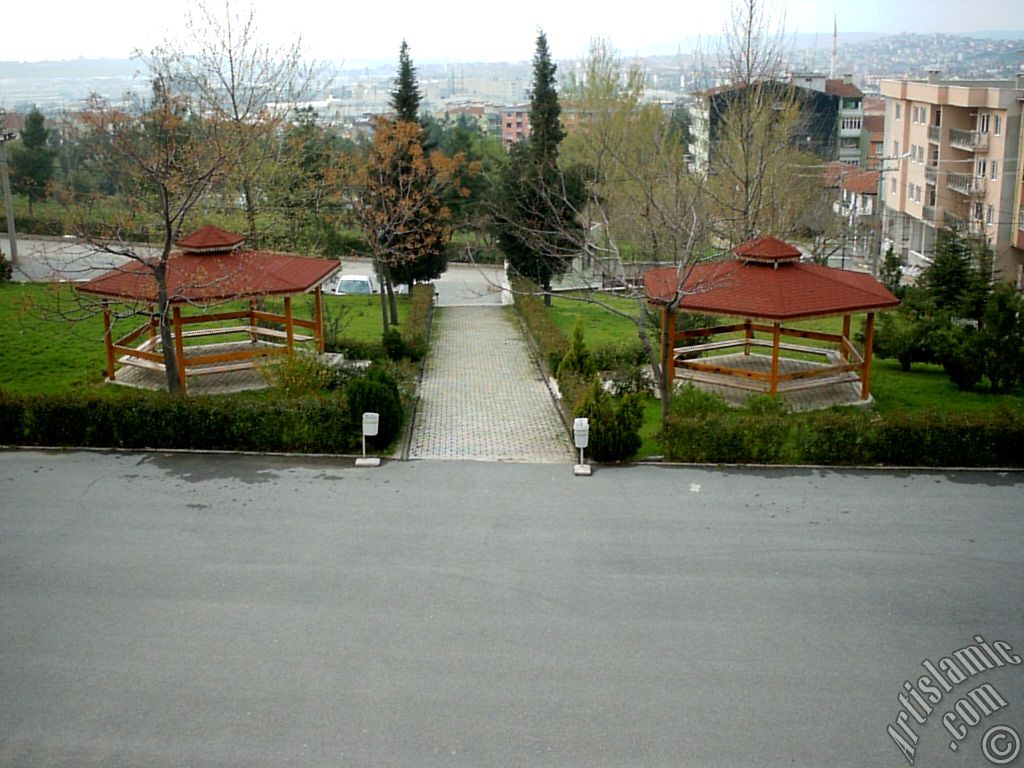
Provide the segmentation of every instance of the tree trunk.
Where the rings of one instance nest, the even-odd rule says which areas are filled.
[[[393,281],[390,269],[385,261],[382,265],[382,284],[381,289],[382,295],[386,290],[388,302],[388,306],[390,313],[390,326],[397,326],[399,323],[398,317],[397,302],[395,295]]]
[[[646,331],[644,318],[642,315],[637,321],[637,335],[652,367],[652,372],[657,385],[661,403],[662,425],[667,422],[671,397],[672,382],[667,381],[667,368],[663,363],[666,351],[667,338],[663,335],[660,351],[655,349]]]
[[[550,277],[544,281],[542,287],[544,294],[544,303],[546,307],[550,307],[552,305],[551,284]]]
[[[242,182],[242,188],[245,201],[247,223],[249,231],[248,236],[248,246],[255,249],[259,246],[259,242],[257,233],[256,210],[251,181],[246,177]]]
[[[166,269],[166,263],[162,263],[154,267],[154,275],[157,285],[157,307],[160,337],[163,350],[166,386],[169,393],[180,393],[180,383],[178,377],[177,357],[171,324],[170,309],[170,303],[167,290]]]

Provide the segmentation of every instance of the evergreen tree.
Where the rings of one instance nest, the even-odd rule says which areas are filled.
[[[531,133],[527,140],[513,149],[495,190],[493,230],[498,244],[515,272],[534,281],[545,291],[545,302],[550,303],[551,278],[569,271],[572,259],[584,248],[585,232],[577,213],[586,199],[586,188],[582,172],[561,173],[558,163],[558,150],[565,133],[560,120],[560,107],[555,86],[556,67],[551,61],[546,36],[540,31],[537,39],[531,91]]]
[[[407,43],[403,40],[400,47],[399,68],[391,95],[390,103],[398,121],[417,123],[419,119],[419,109],[421,97],[416,80],[416,72],[411,60]]]
[[[946,311],[956,316],[979,320],[991,286],[991,255],[985,243],[976,242],[954,230],[943,229],[938,232],[932,263],[921,274],[921,284],[937,309]]]
[[[48,146],[50,133],[45,124],[45,119],[38,109],[34,108],[26,118],[25,126],[20,135],[21,145],[14,148],[11,153],[11,162],[14,187],[29,198],[30,211],[34,202],[45,199],[48,185],[54,176],[56,152]]]
[[[530,114],[530,137],[528,145],[535,164],[543,168],[554,170],[557,166],[558,148],[565,135],[560,118],[561,109],[555,85],[556,66],[551,60],[546,35],[540,31],[536,41],[536,49],[533,61],[533,80],[530,93],[531,101]]]

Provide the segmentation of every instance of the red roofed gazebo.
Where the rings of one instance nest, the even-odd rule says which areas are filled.
[[[168,257],[166,283],[171,310],[179,383],[183,392],[187,391],[187,377],[211,373],[223,373],[254,368],[263,357],[293,353],[298,342],[314,341],[318,353],[324,350],[321,285],[339,270],[340,262],[283,253],[243,249],[244,237],[208,225],[175,243],[179,249]],[[157,300],[157,284],[152,265],[132,262],[75,287],[78,292],[102,297],[103,304],[108,380],[115,381],[116,363],[152,370],[164,371],[164,356],[157,330],[160,321],[152,309]],[[150,305],[148,322],[118,340],[112,338],[112,302]],[[185,315],[182,308],[209,305],[248,298],[248,309]],[[291,297],[310,292],[314,294],[314,317],[308,320],[294,317]],[[257,300],[267,297],[283,297],[284,313],[279,315],[258,309]],[[228,339],[216,344],[186,345],[186,340],[199,337]]]
[[[799,261],[801,254],[795,247],[774,237],[762,237],[736,246],[734,259],[697,265],[681,276],[675,267],[648,270],[643,277],[648,301],[663,308],[665,364],[670,377],[773,394],[859,381],[861,402],[870,400],[870,368],[875,312],[898,306],[899,300],[872,276]],[[679,332],[675,322],[677,312],[744,318],[744,322]],[[843,316],[842,334],[800,329],[788,324],[792,321]],[[862,354],[851,342],[851,316],[866,312],[865,347]],[[770,349],[770,364],[765,353],[757,354],[759,349]]]

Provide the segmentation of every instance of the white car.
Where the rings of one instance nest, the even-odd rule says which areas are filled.
[[[365,295],[376,294],[378,290],[373,278],[369,276],[356,274],[342,274],[338,279],[334,289],[333,293],[337,295],[360,294]]]

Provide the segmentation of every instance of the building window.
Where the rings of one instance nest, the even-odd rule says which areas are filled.
[[[978,117],[978,133],[989,133],[989,121],[990,117],[988,113],[980,113]]]
[[[915,202],[920,203],[921,201],[921,193],[922,189],[920,185],[914,185],[914,198]]]
[[[895,121],[901,121],[902,105],[898,103],[894,105],[895,107]]]
[[[892,177],[890,185],[890,191],[892,195],[896,195],[897,191],[897,180]],[[1022,226],[1024,226],[1024,218],[1022,218]]]
[[[976,158],[976,164],[975,173],[976,177],[983,178],[986,176],[987,171],[986,162],[986,158]]]
[[[1001,121],[1002,123],[1001,115],[994,115],[993,124],[993,132],[995,136],[1001,135]]]
[[[973,205],[973,219],[981,221],[983,214],[983,204],[980,202],[975,202]]]
[[[990,204],[987,206],[986,215],[986,224],[992,225],[994,221],[994,206]]]
[[[998,176],[999,160],[992,160],[990,164],[990,176],[991,180],[996,181],[998,180]]]
[[[933,124],[937,127],[941,126],[941,116],[942,112],[940,107],[936,107],[933,112],[934,121]]]
[[[913,197],[913,185],[909,184],[907,186],[907,199],[912,201]]]
[[[862,126],[862,119],[858,117],[854,117],[852,118],[849,117],[841,119],[841,130],[860,130]]]
[[[894,157],[899,157],[900,151],[900,146],[899,141],[893,140],[893,153]]]

